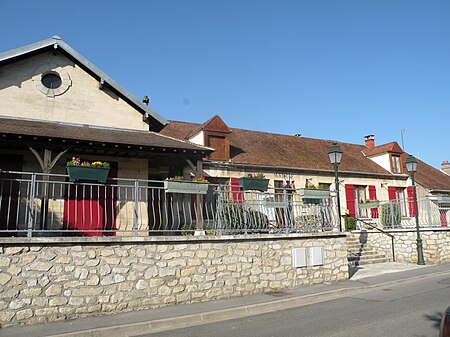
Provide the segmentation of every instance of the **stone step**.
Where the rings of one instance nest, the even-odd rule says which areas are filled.
[[[381,254],[373,254],[375,255],[367,256],[348,256],[347,260],[350,262],[351,261],[367,261],[372,260],[385,259],[386,257],[385,255]]]
[[[364,256],[371,257],[376,256],[380,256],[385,257],[386,255],[377,251],[368,251],[366,252],[347,252],[349,253],[348,255],[349,257],[354,256],[360,256],[358,257]]]
[[[348,249],[355,249],[366,248],[369,246],[365,245],[357,244],[353,245],[353,244],[351,245],[347,245]]]
[[[372,264],[382,263],[391,262],[391,259],[389,258],[378,258],[380,259],[375,259],[357,260],[353,260],[348,263],[351,267],[363,265]]]

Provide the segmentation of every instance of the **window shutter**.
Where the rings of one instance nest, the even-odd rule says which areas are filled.
[[[368,185],[369,195],[369,199],[372,200],[376,200],[377,198],[376,193],[376,189],[374,185],[370,185],[369,187]],[[371,208],[372,219],[373,218],[378,218],[378,208],[374,207],[376,208]]]
[[[230,182],[231,192],[233,204],[242,204],[243,202],[243,194],[240,187],[238,182],[238,178],[230,178]]]
[[[346,197],[347,208],[349,212],[349,214],[350,216],[355,217],[355,204],[354,189],[354,185],[347,184],[345,185]]]
[[[394,186],[388,186],[388,192],[389,200],[396,200],[396,187]]]
[[[416,214],[415,210],[414,205],[413,193],[412,186],[408,186],[410,187],[407,187],[408,200],[409,200],[408,205],[409,203],[409,211],[410,217],[414,217]]]

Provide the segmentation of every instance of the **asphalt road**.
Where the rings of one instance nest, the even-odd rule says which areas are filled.
[[[245,337],[300,337],[304,336],[313,337],[376,337],[380,336],[393,337],[431,337],[439,335],[439,326],[443,311],[450,305],[450,279],[448,274],[413,280],[409,280],[387,287],[376,288],[355,296],[349,295],[335,300],[293,309],[204,325],[194,326],[186,328],[158,333],[144,335],[140,337],[205,337],[209,336],[220,337],[240,336]]]

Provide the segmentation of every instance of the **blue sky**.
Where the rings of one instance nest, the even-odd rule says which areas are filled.
[[[0,51],[5,51],[57,35],[139,98],[148,95],[153,108],[165,118],[200,123],[218,113],[230,127],[286,134],[300,133],[306,137],[329,139],[362,144],[364,135],[375,134],[377,145],[395,140],[401,145],[401,130],[405,128],[404,139],[405,150],[439,169],[441,161],[450,159],[450,0],[365,0],[291,0],[239,0],[84,1],[50,0],[32,1],[0,0]]]

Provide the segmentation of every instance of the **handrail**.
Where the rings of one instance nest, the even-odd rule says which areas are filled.
[[[392,254],[393,262],[395,262],[395,247],[394,242],[395,236],[374,225],[362,219],[354,217],[349,216],[349,218],[352,218],[356,220],[356,221],[360,221],[364,224],[372,228],[373,229],[377,230],[383,234],[388,236],[391,238]]]

